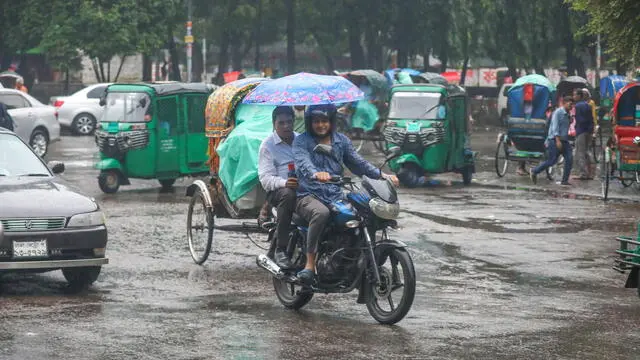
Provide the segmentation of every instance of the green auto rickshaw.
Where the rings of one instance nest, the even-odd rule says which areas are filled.
[[[448,84],[415,84],[395,85],[390,89],[389,114],[384,133],[387,149],[400,148],[403,154],[390,162],[390,167],[397,175],[403,185],[410,187],[428,185],[427,175],[449,172],[456,172],[462,174],[464,185],[470,184],[475,168],[474,162],[475,154],[469,149],[468,99],[466,92],[460,86]]]
[[[178,177],[206,175],[210,172],[208,167],[207,140],[205,133],[205,105],[213,86],[205,84],[172,82],[168,83],[116,84],[108,86],[99,103],[105,108],[95,134],[95,139],[100,152],[100,161],[94,166],[99,169],[98,184],[104,193],[115,193],[121,185],[129,185],[130,178],[147,179],[158,179],[163,188],[170,188]]]

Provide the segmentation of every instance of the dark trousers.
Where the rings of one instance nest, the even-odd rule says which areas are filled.
[[[551,166],[555,165],[557,161],[560,154],[562,154],[564,158],[564,171],[562,179],[564,183],[568,182],[572,167],[573,159],[573,154],[571,144],[567,141],[562,141],[562,150],[558,152],[558,148],[556,146],[555,140],[550,140],[547,150],[548,151],[548,155],[547,159],[533,170],[533,173],[537,175]]]
[[[286,247],[288,244],[288,236],[294,210],[296,206],[296,192],[294,189],[286,188],[280,188],[279,190],[268,192],[267,199],[271,206],[275,207],[277,211],[277,218],[278,222],[276,230],[276,234],[277,238],[276,247],[281,249]]]
[[[328,207],[311,195],[307,195],[299,199],[296,206],[296,213],[303,218],[309,223],[309,227],[307,237],[307,253],[311,253],[313,254],[317,253],[318,245],[322,233],[330,218],[330,211]]]

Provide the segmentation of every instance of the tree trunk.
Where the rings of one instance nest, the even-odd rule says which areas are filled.
[[[262,38],[261,34],[262,24],[263,9],[262,4],[262,0],[256,0],[257,6],[257,17],[255,29],[255,33],[254,37],[256,42],[255,47],[254,67],[256,71],[261,71],[260,56],[260,50]]]
[[[107,82],[111,82],[111,60],[114,58],[111,58],[107,63]]]
[[[361,38],[361,34],[360,27],[355,17],[348,21],[347,24],[348,36],[349,40],[349,44],[351,63],[351,67],[354,69],[361,69],[365,67],[365,58],[363,49],[360,42]]]
[[[322,53],[325,59],[327,66],[327,73],[332,74],[335,69],[335,64],[331,53],[328,47],[320,39],[317,35],[317,33],[314,29],[310,29],[310,31]]]
[[[114,79],[114,82],[117,82],[124,64],[126,60],[127,55],[122,55],[119,67],[118,68],[117,72]],[[143,64],[145,63],[144,56],[143,58]],[[150,68],[150,64],[148,67]],[[144,78],[144,75],[143,76]],[[149,77],[150,79],[150,76]],[[144,79],[143,80],[144,82]]]
[[[218,72],[216,76],[216,84],[220,85],[224,84],[224,79],[223,74],[227,71],[229,63],[229,56],[228,51],[229,53],[230,37],[229,30],[225,29],[222,34],[220,45],[220,49],[218,61]]]
[[[180,61],[176,44],[174,39],[171,25],[168,25],[167,30],[168,30],[169,44],[170,59],[171,65],[171,69],[169,77],[169,80],[176,81],[181,81],[181,76],[180,69],[179,65]]]
[[[563,2],[562,7],[562,13],[563,23],[565,27],[564,39],[564,43],[566,52],[566,60],[567,72],[569,76],[574,75],[576,68],[574,52],[574,43],[573,34],[571,30],[571,26],[569,10],[569,4]]]
[[[99,70],[99,66],[97,60],[98,59],[92,58],[91,61],[95,76],[96,76],[96,80],[98,83],[102,82],[100,76]],[[68,70],[68,65],[67,68]]]
[[[98,58],[99,65],[101,78],[98,81],[102,83],[107,82],[106,80],[104,68],[104,62],[102,59]]]
[[[68,96],[70,91],[70,86],[69,69],[69,65],[67,65],[65,71],[65,79],[63,93],[66,95],[64,96]]]
[[[153,65],[151,59],[150,55],[143,54],[142,63],[142,81],[147,82],[153,81],[152,76],[153,71],[152,70]],[[118,77],[120,72],[119,71],[116,77],[117,78]]]
[[[285,4],[287,8],[286,35],[287,33],[287,73],[291,74],[295,73],[296,69],[295,44],[295,0],[286,0]]]

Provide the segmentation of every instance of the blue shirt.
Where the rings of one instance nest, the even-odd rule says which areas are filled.
[[[298,197],[313,195],[327,205],[337,201],[343,199],[343,192],[340,185],[321,183],[313,179],[314,174],[320,172],[326,172],[333,176],[343,176],[343,165],[358,177],[364,175],[377,180],[381,177],[381,171],[361,157],[354,148],[349,138],[342,134],[336,133],[332,135],[332,152],[335,158],[322,154],[313,152],[314,148],[318,143],[313,136],[306,132],[295,138],[293,145],[293,152],[298,182]]]
[[[569,119],[569,115],[563,107],[558,107],[553,113],[550,124],[547,139],[551,141],[555,141],[555,137],[559,136],[562,141],[568,141],[568,135],[570,122]]]
[[[288,175],[288,165],[293,162],[293,155],[292,146],[283,141],[275,131],[262,142],[259,150],[258,169],[258,176],[261,184],[267,192],[274,191],[280,188],[285,188]],[[294,131],[294,137],[298,135]]]
[[[593,132],[593,126],[594,126],[591,106],[585,101],[579,101],[575,106],[575,116],[576,122],[575,126],[576,130],[576,136],[585,133],[589,133]]]

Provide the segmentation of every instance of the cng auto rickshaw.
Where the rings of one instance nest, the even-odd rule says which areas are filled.
[[[422,185],[421,183],[416,183],[416,179],[431,174],[454,172],[462,174],[464,185],[470,184],[475,169],[474,160],[475,154],[469,149],[468,138],[469,129],[466,91],[457,85],[420,84],[406,84],[402,85],[394,85],[391,90],[388,121],[383,132],[387,149],[400,148],[404,154],[390,162],[390,166],[404,185],[410,187]]]
[[[95,140],[100,152],[100,160],[94,167],[100,170],[97,182],[104,193],[116,193],[121,185],[130,185],[130,178],[149,179],[158,179],[163,188],[171,187],[177,178],[185,176],[196,176],[209,174],[208,161],[204,111],[207,98],[211,92],[211,85],[174,82],[170,83],[114,84],[109,86],[100,102],[106,108],[95,132]]]

